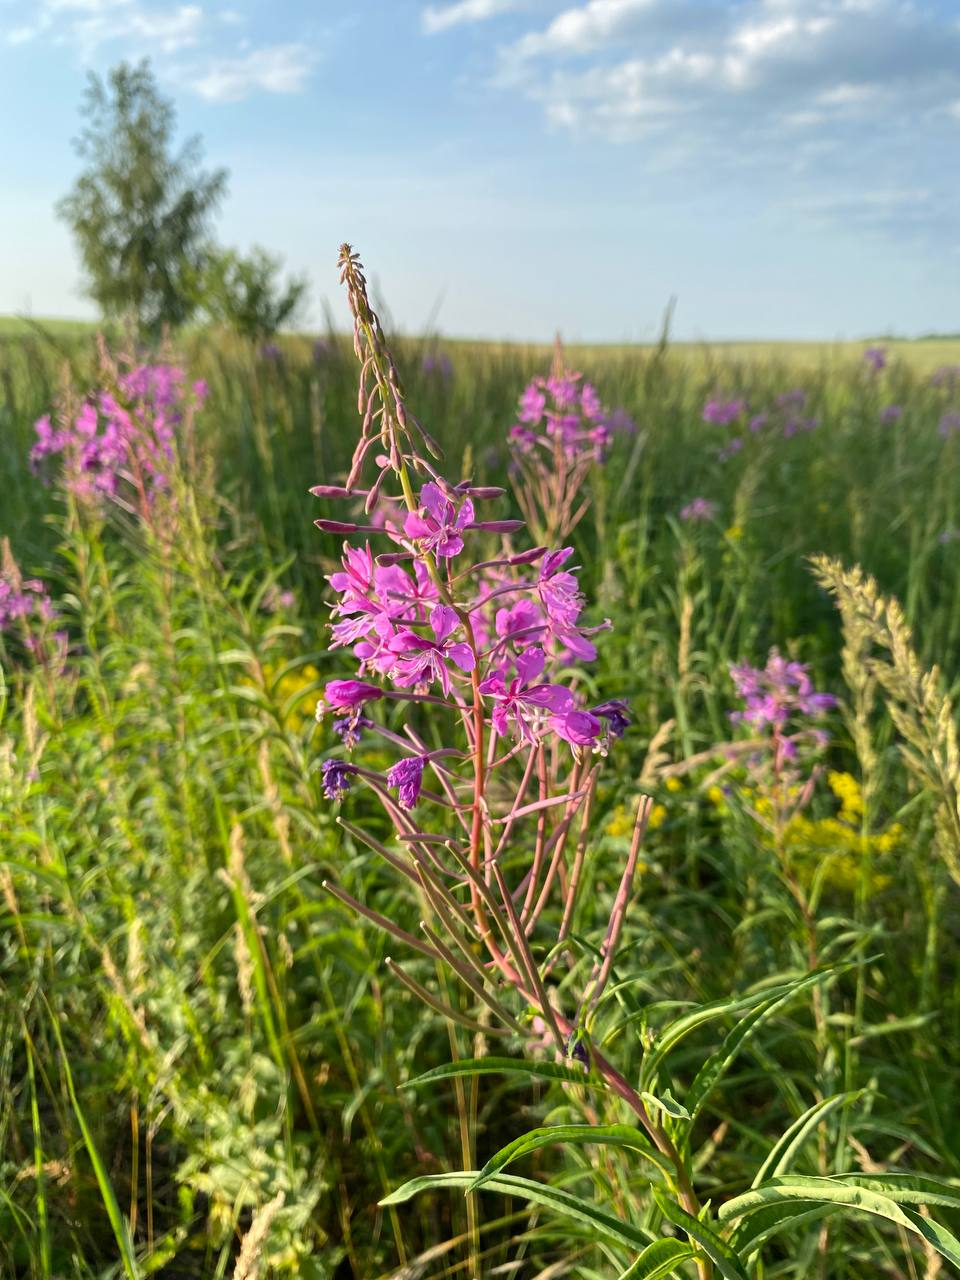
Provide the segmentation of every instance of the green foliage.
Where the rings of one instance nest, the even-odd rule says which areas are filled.
[[[201,287],[202,310],[214,324],[221,325],[250,340],[263,339],[294,323],[301,312],[308,286],[306,277],[296,277],[281,283],[282,260],[255,246],[246,257],[235,250],[214,250],[210,252]]]
[[[83,110],[88,123],[75,145],[86,166],[57,210],[74,235],[87,279],[87,290],[107,318],[133,317],[143,333],[157,333],[162,326],[178,327],[192,316],[198,303],[198,286],[207,262],[210,218],[226,190],[226,171],[202,171],[199,140],[189,139],[178,152],[173,147],[175,115],[172,103],[161,95],[147,61],[134,66],[122,62],[103,80],[91,73]]]
[[[0,663],[0,1274],[38,1279],[108,1275],[229,1276],[258,1222],[261,1278],[512,1275],[693,1278],[706,1261],[717,1274],[832,1280],[879,1274],[943,1276],[958,1265],[960,996],[951,834],[960,583],[955,541],[960,483],[936,429],[951,396],[915,367],[895,362],[879,386],[851,364],[807,368],[627,350],[574,354],[609,403],[625,406],[641,432],[616,438],[576,544],[597,620],[612,618],[590,694],[629,697],[637,722],[609,763],[570,945],[574,980],[590,973],[623,862],[623,819],[642,790],[659,806],[608,990],[582,1035],[653,1099],[707,1210],[692,1218],[667,1160],[575,1061],[521,1060],[515,1035],[491,1039],[488,1007],[322,889],[323,879],[414,935],[431,902],[399,893],[358,831],[388,839],[359,799],[339,826],[319,791],[318,766],[333,740],[311,717],[317,689],[344,666],[325,652],[323,593],[340,541],[314,531],[307,485],[343,475],[352,441],[357,388],[346,342],[282,338],[284,361],[268,364],[230,335],[194,334],[184,343],[188,372],[211,386],[199,433],[204,457],[181,459],[175,488],[185,516],[170,546],[115,509],[91,520],[28,472],[32,420],[50,409],[65,363],[80,391],[97,385],[91,335],[27,332],[0,338],[0,457],[6,526],[23,567],[49,582],[72,646],[68,674],[55,680],[8,648]],[[817,667],[817,685],[844,694],[826,764],[851,775],[863,806],[852,835],[821,842],[804,885],[813,931],[737,792],[743,781],[712,748],[730,736],[728,662],[763,659],[770,644]],[[406,394],[462,473],[493,484],[516,395],[545,352],[450,344],[452,380],[421,372],[425,344],[399,344]],[[821,428],[718,464],[719,435],[698,416],[713,389],[745,390],[758,407],[803,381]],[[862,567],[876,584],[869,649],[862,594],[840,617],[807,568],[816,551]],[[689,527],[676,514],[698,492],[719,503],[716,522]],[[811,816],[828,835],[838,800],[818,781]],[[905,405],[903,430],[877,424],[884,401]],[[398,965],[436,1003],[428,1008],[393,975]],[[875,839],[897,823],[904,834],[886,854]],[[530,940],[545,959],[553,920]],[[445,1026],[441,1007],[454,1008],[464,1025]]]

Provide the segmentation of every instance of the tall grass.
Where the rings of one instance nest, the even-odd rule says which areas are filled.
[[[313,529],[309,484],[343,475],[355,440],[356,376],[346,343],[288,340],[279,361],[238,343],[197,335],[186,344],[190,373],[211,388],[197,427],[202,460],[182,459],[176,476],[185,516],[173,545],[114,513],[93,519],[29,473],[31,429],[68,377],[82,390],[99,378],[89,335],[0,337],[0,511],[21,566],[52,585],[73,649],[62,677],[5,650],[0,717],[0,1275],[31,1277],[297,1275],[307,1277],[618,1276],[619,1246],[510,1194],[439,1195],[378,1207],[406,1179],[478,1166],[522,1129],[579,1118],[569,1099],[548,1085],[493,1077],[408,1090],[405,1083],[451,1057],[477,1056],[472,1032],[449,1028],[391,976],[382,937],[321,890],[323,878],[415,933],[418,915],[363,847],[336,826],[320,793],[318,764],[331,742],[311,718],[318,688],[335,670],[324,640],[325,582],[338,541]],[[609,1032],[633,1072],[686,1002],[753,994],[806,969],[810,933],[752,816],[740,773],[714,778],[734,701],[728,663],[762,660],[772,645],[815,666],[820,684],[842,695],[828,765],[851,778],[863,803],[850,808],[822,781],[791,854],[809,906],[820,961],[858,961],[831,984],[818,1017],[808,1000],[784,1006],[758,1029],[697,1121],[691,1150],[718,1204],[749,1187],[775,1138],[795,1124],[792,1171],[912,1169],[958,1179],[960,1048],[954,781],[929,760],[950,748],[960,626],[959,439],[941,439],[937,424],[960,395],[903,360],[876,376],[855,360],[804,364],[620,349],[571,353],[610,404],[621,405],[638,429],[617,435],[576,538],[586,586],[615,625],[596,672],[596,694],[629,698],[637,723],[596,801],[594,853],[574,928],[587,956],[601,938],[629,835],[623,820],[640,790],[653,793],[656,817],[612,985]],[[546,351],[450,345],[451,378],[423,365],[430,342],[397,345],[408,398],[463,472],[486,484],[500,478],[518,391],[549,363]],[[834,1228],[802,1225],[765,1253],[767,1276],[938,1275],[939,1260],[900,1225],[868,1216]],[[587,1197],[595,1185],[637,1229],[662,1219],[634,1164],[615,1147],[531,1150],[521,1171]],[[756,413],[799,384],[816,431],[754,435],[725,463],[716,456],[733,431],[702,422],[702,405],[714,393],[745,396]],[[878,598],[898,599],[916,683],[896,672]],[[677,1090],[689,1085],[717,1030],[704,1024],[668,1060]],[[816,553],[865,569],[870,587],[829,569],[843,618],[806,563]],[[404,966],[445,1005],[453,998],[427,963]],[[717,504],[713,520],[687,524],[678,512],[695,495]],[[922,673],[937,664],[940,702],[923,701]],[[898,424],[880,421],[888,404],[904,407]],[[275,608],[277,584],[296,601]]]

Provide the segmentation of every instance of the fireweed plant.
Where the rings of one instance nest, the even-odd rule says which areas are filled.
[[[551,545],[568,538],[590,508],[591,494],[585,486],[595,468],[604,461],[611,437],[610,421],[617,422],[604,410],[595,387],[566,366],[562,345],[558,337],[549,377],[534,377],[520,397],[517,423],[510,429],[508,441],[512,457],[510,471],[514,492],[530,533],[537,542]]]
[[[328,681],[317,708],[318,720],[330,714],[343,748],[322,762],[323,789],[332,802],[361,786],[372,792],[393,827],[393,846],[343,818],[342,829],[378,854],[413,890],[425,915],[417,937],[327,880],[327,890],[409,950],[457,976],[475,1006],[470,1014],[425,987],[394,959],[385,961],[393,976],[452,1024],[474,1033],[477,1056],[433,1069],[413,1085],[509,1070],[564,1083],[586,1123],[535,1128],[499,1151],[483,1168],[416,1178],[383,1201],[392,1206],[434,1187],[492,1190],[543,1206],[586,1229],[622,1276],[716,1275],[735,1280],[762,1275],[761,1249],[795,1223],[853,1208],[884,1217],[960,1264],[960,1241],[912,1207],[929,1203],[960,1206],[957,1189],[932,1179],[893,1174],[792,1175],[792,1161],[831,1111],[852,1101],[846,1094],[818,1100],[770,1150],[750,1188],[715,1205],[703,1204],[696,1185],[710,1156],[693,1151],[693,1128],[707,1101],[757,1026],[797,995],[834,980],[842,970],[815,969],[786,984],[689,1010],[647,1041],[639,1080],[633,1081],[606,1056],[600,1011],[614,968],[651,807],[649,797],[638,800],[631,840],[600,946],[587,949],[591,967],[584,981],[578,904],[589,875],[591,817],[604,758],[630,723],[623,701],[588,705],[581,671],[595,658],[598,628],[587,627],[571,548],[552,544],[490,552],[489,537],[516,535],[521,522],[484,517],[479,508],[504,492],[443,476],[439,449],[409,408],[356,254],[344,244],[338,263],[354,321],[354,348],[360,364],[360,438],[344,485],[321,484],[311,491],[319,498],[363,501],[368,523],[321,517],[319,528],[359,539],[344,546],[342,569],[328,579],[335,594],[331,648],[351,648],[359,666],[350,678]],[[652,1199],[640,1223],[565,1189],[502,1172],[517,1157],[560,1142],[626,1149],[641,1162]],[[764,672],[741,669],[738,679],[753,729],[770,728],[782,781],[807,729],[790,727],[792,715],[826,710],[803,668],[774,657]],[[731,1013],[739,1018],[716,1052],[701,1065],[684,1097],[676,1099],[665,1059],[693,1030]],[[388,744],[397,758],[384,772],[362,764],[365,743]],[[525,1058],[486,1056],[489,1036],[522,1045]],[[542,416],[547,388],[534,384],[527,397]],[[375,716],[390,707],[403,709],[400,729]],[[545,528],[565,528],[566,513],[545,511]],[[584,394],[571,379],[560,401]],[[479,1267],[474,1217],[471,1276]]]

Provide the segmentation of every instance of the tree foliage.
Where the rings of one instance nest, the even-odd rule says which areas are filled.
[[[135,66],[123,62],[110,71],[105,81],[91,73],[82,111],[88,123],[75,144],[86,165],[69,194],[58,204],[58,213],[70,226],[80,251],[89,293],[108,318],[133,314],[142,332],[155,332],[164,325],[177,326],[189,319],[199,303],[199,286],[209,254],[209,221],[226,189],[227,170],[203,171],[199,138],[189,138],[178,152],[173,145],[176,119],[173,104],[161,95],[147,60]]]
[[[302,306],[308,287],[306,277],[291,277],[285,283],[281,281],[282,260],[256,245],[247,257],[232,249],[212,253],[205,273],[202,297],[203,308],[213,322],[224,325],[243,336],[254,340],[268,337],[296,317]]]

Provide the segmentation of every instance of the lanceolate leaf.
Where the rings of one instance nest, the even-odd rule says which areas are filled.
[[[768,1240],[780,1232],[816,1222],[842,1211],[842,1206],[830,1204],[817,1204],[801,1201],[788,1201],[783,1203],[773,1204],[744,1216],[729,1237],[730,1245],[740,1257],[747,1259]]]
[[[826,970],[821,969],[813,972],[779,990],[754,1009],[731,1030],[718,1050],[710,1056],[701,1068],[685,1098],[685,1102],[691,1118],[696,1118],[712,1092],[744,1046],[762,1023],[799,994],[822,981],[829,975],[838,971],[834,969]]]
[[[693,1216],[655,1187],[652,1192],[657,1204],[666,1219],[681,1230],[709,1257],[724,1280],[749,1280],[739,1258],[727,1242],[707,1223]]]
[[[695,1256],[696,1252],[690,1245],[671,1238],[662,1238],[649,1245],[630,1267],[617,1280],[657,1280],[677,1274],[676,1268],[683,1262]]]
[[[660,1065],[669,1052],[687,1036],[699,1027],[724,1016],[737,1014],[774,999],[792,990],[794,982],[739,997],[731,997],[704,1005],[685,1014],[659,1032],[655,1044],[645,1058],[642,1074],[642,1082],[645,1086],[654,1079]],[[801,981],[813,981],[841,970],[834,966],[825,966],[806,975]]]
[[[431,1083],[460,1076],[470,1076],[488,1074],[518,1073],[544,1079],[555,1080],[586,1085],[592,1083],[582,1068],[568,1068],[556,1063],[538,1062],[529,1062],[522,1059],[491,1056],[477,1059],[465,1059],[439,1066],[407,1082],[405,1087],[419,1087]]]
[[[644,1248],[651,1240],[650,1233],[602,1211],[590,1202],[559,1188],[507,1174],[500,1174],[484,1182],[482,1190],[497,1192],[543,1206],[560,1215],[580,1222],[605,1239],[632,1250]],[[479,1175],[477,1170],[459,1173],[447,1173],[416,1178],[409,1181],[379,1203],[386,1207],[403,1203],[422,1192],[437,1189],[472,1189]]]
[[[813,1105],[788,1128],[772,1149],[758,1171],[751,1185],[755,1188],[768,1178],[785,1174],[808,1138],[831,1112],[858,1099],[865,1092],[861,1090],[834,1095]]]
[[[947,1229],[899,1206],[894,1195],[912,1204],[925,1202],[944,1203],[933,1190],[929,1189],[922,1194],[917,1188],[900,1185],[898,1190],[893,1189],[890,1175],[878,1175],[889,1195],[873,1189],[877,1184],[871,1177],[869,1185],[858,1185],[865,1180],[863,1175],[852,1175],[858,1178],[855,1183],[846,1177],[829,1178],[795,1177],[774,1179],[722,1205],[718,1215],[722,1221],[731,1221],[772,1204],[787,1202],[826,1204],[873,1214],[919,1234],[953,1264],[960,1267],[960,1243]],[[957,1203],[953,1196],[947,1203]],[[936,1180],[920,1179],[923,1183]]]
[[[589,1125],[558,1125],[531,1130],[504,1147],[489,1160],[480,1172],[472,1189],[476,1189],[514,1160],[546,1146],[561,1143],[605,1145],[629,1149],[637,1152],[660,1168],[670,1171],[670,1164],[654,1147],[645,1134],[637,1128],[626,1125],[595,1126]]]

